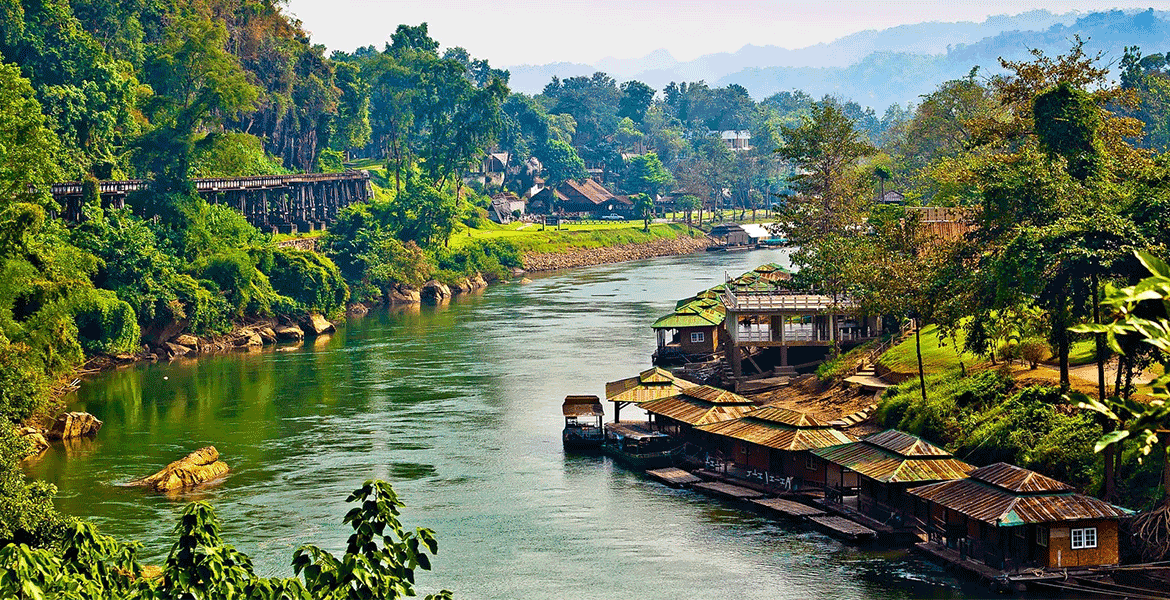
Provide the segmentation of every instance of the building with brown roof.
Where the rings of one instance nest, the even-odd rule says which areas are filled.
[[[630,404],[638,405],[653,400],[673,396],[686,389],[697,385],[691,382],[677,378],[668,371],[655,367],[640,373],[636,376],[606,383],[606,399],[614,404],[615,423],[620,421],[620,410]]]
[[[737,467],[767,472],[776,477],[794,477],[800,482],[824,483],[824,470],[816,468],[810,460],[810,450],[848,443],[857,439],[807,414],[777,406],[764,406],[745,413],[742,417],[698,426],[697,429],[710,435],[717,448]]]
[[[694,437],[694,429],[699,426],[740,417],[756,407],[751,400],[732,392],[705,385],[700,385],[687,388],[672,396],[641,403],[638,407],[648,412],[654,429],[682,438]]]
[[[824,470],[824,481],[840,498],[856,490],[859,511],[884,523],[896,514],[913,514],[915,501],[907,495],[907,489],[924,484],[965,478],[974,467],[954,457],[948,452],[913,435],[891,429],[867,436],[856,442],[831,447],[812,450],[814,464]]]
[[[557,211],[568,213],[628,213],[632,208],[633,202],[624,196],[615,196],[594,179],[586,179],[581,181],[571,180],[562,183],[555,189],[545,188],[533,196],[531,206],[543,206],[546,210],[553,205]],[[549,202],[555,198],[555,202]]]
[[[1027,469],[1004,463],[997,463],[971,471],[965,479],[941,482],[914,488],[908,493],[917,500],[915,514],[926,526],[933,540],[959,552],[963,558],[971,558],[1002,570],[1038,567],[1059,568],[1110,565],[1119,563],[1118,542],[1118,521],[1130,515],[1130,511],[1078,493],[1071,486]]]

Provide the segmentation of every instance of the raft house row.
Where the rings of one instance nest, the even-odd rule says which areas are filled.
[[[614,423],[602,424],[604,410],[597,396],[569,396],[564,404],[566,449],[585,448],[592,438],[616,459],[665,483],[746,502],[770,513],[799,518],[838,537],[907,545],[974,574],[998,588],[1020,590],[1031,584],[1077,590],[1083,585],[1102,585],[1099,578],[1117,569],[1119,521],[1133,515],[1131,511],[1076,492],[1070,485],[1004,462],[977,468],[923,439],[892,429],[859,438],[843,430],[856,423],[848,418],[827,423],[788,408],[757,403],[737,393],[695,381],[688,360],[716,361],[721,350],[726,353],[732,387],[742,383],[742,362],[752,362],[753,350],[768,343],[780,349],[780,364],[768,375],[796,373],[787,360],[787,348],[864,341],[878,336],[881,321],[851,314],[856,308],[846,301],[784,290],[791,273],[772,263],[678,303],[674,312],[653,323],[659,339],[655,362],[684,356],[678,375],[660,367],[606,385],[606,399],[614,406]],[[629,407],[646,412],[647,421],[621,421],[621,409]]]

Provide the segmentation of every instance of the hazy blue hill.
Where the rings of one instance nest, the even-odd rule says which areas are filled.
[[[718,85],[736,83],[744,86],[758,99],[779,91],[799,89],[814,96],[832,94],[852,99],[881,111],[890,104],[913,102],[921,95],[931,92],[940,82],[964,76],[976,65],[984,75],[1002,72],[997,59],[1026,60],[1032,47],[1051,55],[1067,52],[1076,34],[1086,40],[1086,50],[1092,53],[1103,52],[1106,62],[1118,63],[1126,45],[1139,45],[1146,54],[1170,50],[1170,13],[1143,12],[1137,14],[1113,11],[1087,15],[1068,25],[1058,23],[1042,31],[1009,31],[969,44],[955,46],[945,53],[928,55],[900,52],[873,53],[854,65],[817,69],[782,67],[748,68],[715,80]]]
[[[783,90],[801,89],[816,97],[827,93],[847,97],[882,110],[890,104],[913,102],[945,80],[964,76],[977,64],[984,74],[999,72],[998,58],[1026,59],[1029,48],[1038,48],[1050,54],[1067,51],[1075,34],[1089,40],[1087,48],[1104,51],[1110,60],[1119,60],[1124,46],[1139,45],[1145,53],[1170,51],[1168,32],[1169,12],[1136,12],[1111,11],[1086,14],[1071,13],[1055,14],[1040,10],[1011,16],[993,16],[982,22],[920,23],[859,32],[830,42],[798,49],[747,45],[735,52],[706,55],[691,61],[678,61],[663,49],[637,59],[604,59],[593,65],[565,63],[511,66],[513,89],[537,94],[553,76],[588,75],[601,69],[619,80],[640,79],[659,90],[671,81],[706,81],[714,85],[741,84],[759,99]]]

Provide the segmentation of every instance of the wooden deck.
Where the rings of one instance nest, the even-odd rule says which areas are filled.
[[[780,498],[752,499],[753,503],[762,507],[769,512],[780,514],[787,517],[807,517],[823,515],[826,514],[821,509],[808,506],[804,504]]]
[[[647,475],[663,483],[672,487],[683,487],[702,482],[702,479],[682,469],[673,467],[645,471]]]
[[[828,531],[830,534],[855,541],[872,539],[876,537],[876,531],[843,517],[830,515],[808,516],[809,521]]]
[[[764,493],[754,490],[729,484],[718,482],[705,482],[703,483],[697,483],[692,486],[695,489],[709,493],[718,496],[738,500],[751,500],[764,497]]]

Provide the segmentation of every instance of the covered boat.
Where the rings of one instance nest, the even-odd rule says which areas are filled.
[[[604,436],[602,425],[604,410],[599,397],[594,395],[570,395],[565,398],[562,406],[565,423],[565,427],[563,431],[563,443],[566,450],[595,450],[600,449]]]

